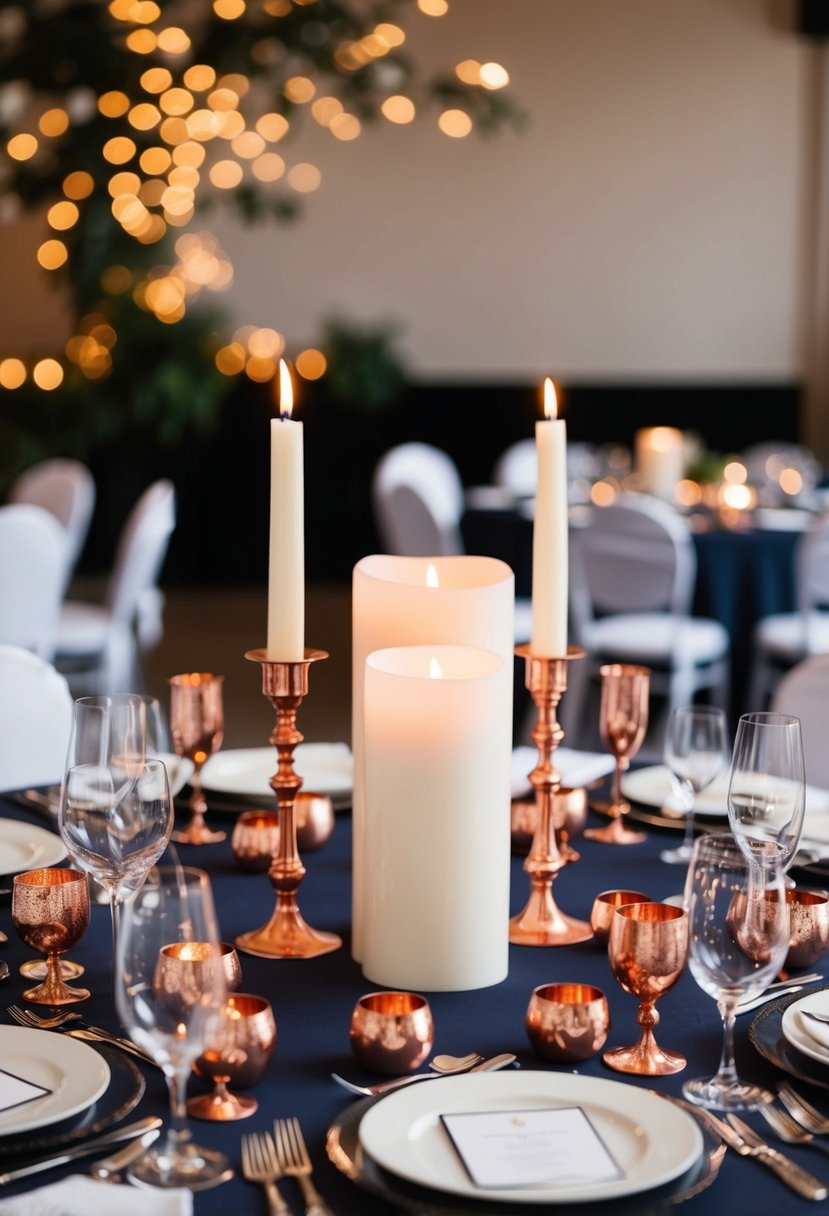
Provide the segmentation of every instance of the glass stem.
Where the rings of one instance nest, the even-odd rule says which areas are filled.
[[[185,1066],[165,1074],[169,1091],[171,1120],[167,1138],[168,1148],[168,1161],[172,1164],[172,1159],[180,1154],[191,1135],[187,1126],[186,1093],[189,1069]]]
[[[682,850],[688,853],[692,852],[694,841],[694,802],[692,801],[690,806],[687,808],[685,818],[685,829]]]
[[[739,1082],[735,1064],[734,1050],[735,1000],[722,1000],[717,1003],[721,1015],[723,1027],[723,1042],[719,1067],[714,1081],[717,1086],[723,1088],[731,1088],[737,1086]]]

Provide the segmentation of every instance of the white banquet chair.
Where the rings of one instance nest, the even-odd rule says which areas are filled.
[[[572,641],[586,650],[592,672],[605,662],[637,663],[652,668],[651,691],[665,697],[667,709],[692,702],[699,691],[708,690],[711,701],[728,708],[730,638],[720,622],[691,615],[696,572],[696,555],[687,522],[667,504],[641,493],[620,495],[611,506],[595,510],[583,528],[571,530],[569,586]],[[575,680],[567,693],[569,721],[579,723],[581,706],[573,703],[586,695],[587,681]]]
[[[134,505],[122,529],[117,544],[113,571],[108,581],[103,605],[67,600],[61,609],[58,625],[56,666],[66,675],[74,695],[135,691],[141,684],[139,658],[141,653],[157,645],[163,635],[163,596],[157,584],[176,518],[175,491],[172,482],[163,478],[149,486]]]
[[[0,595],[0,643],[21,646],[50,661],[54,655],[60,606],[64,596],[67,543],[66,532],[53,515],[41,507],[28,504],[10,504],[0,508],[0,569],[2,573],[2,591]]]
[[[829,566],[829,516],[825,516],[799,539],[795,557],[795,582],[796,608],[795,612],[775,614],[762,618],[756,624],[752,638],[752,666],[750,682],[750,709],[761,710],[784,672],[802,659],[829,652]]]
[[[27,503],[41,507],[50,512],[66,530],[68,542],[67,551],[66,585],[70,580],[85,543],[95,506],[96,490],[93,475],[83,463],[72,459],[55,458],[40,462],[24,472],[13,482],[9,492],[9,503]]]
[[[374,515],[381,542],[388,553],[405,556],[453,556],[465,553],[460,522],[464,511],[464,488],[457,466],[447,453],[430,445],[418,442],[408,442],[390,449],[382,456],[374,471],[371,490]],[[516,644],[529,641],[531,630],[531,604],[529,598],[517,597],[515,605],[514,627]]]
[[[516,441],[503,450],[493,468],[492,483],[509,491],[518,498],[533,498],[536,492],[538,467],[536,443],[534,438],[524,438]],[[599,467],[595,449],[591,443],[572,441],[567,446],[568,497],[571,502],[585,496],[576,492],[581,483],[593,481],[598,475]]]
[[[770,708],[775,712],[792,715],[800,719],[804,753],[806,779],[808,784],[829,790],[829,750],[826,737],[826,724],[829,717],[829,653],[801,661],[782,677],[773,694]]]
[[[72,723],[73,699],[66,681],[48,662],[22,647],[0,644],[0,790],[12,790],[61,782]]]

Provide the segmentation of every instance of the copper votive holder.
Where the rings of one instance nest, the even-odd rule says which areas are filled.
[[[787,969],[796,969],[810,967],[821,957],[829,943],[829,897],[826,893],[801,888],[787,889],[786,896],[789,905],[791,932],[789,948],[785,963]]]
[[[217,1121],[238,1120],[252,1115],[258,1108],[257,1099],[230,1092],[228,1086],[244,1089],[256,1085],[266,1074],[276,1046],[277,1030],[271,1006],[265,998],[249,994],[236,993],[227,998],[219,1024],[211,1036],[209,1044],[194,1066],[194,1072],[215,1084],[210,1094],[195,1096],[187,1101],[187,1113],[198,1118]]]
[[[240,961],[235,947],[232,943],[222,942],[216,946],[210,943],[194,941],[169,943],[162,948],[166,968],[165,982],[171,992],[175,992],[177,987],[195,994],[212,989],[213,981],[206,978],[217,964],[216,959],[218,953],[218,964],[221,968],[227,990],[234,991],[241,987],[242,977]],[[180,964],[177,975],[175,967]]]
[[[590,924],[596,942],[607,948],[614,912],[620,907],[633,903],[642,903],[651,902],[651,897],[642,892],[626,890],[608,890],[597,895],[594,901],[590,918]]]
[[[548,658],[534,654],[528,644],[516,648],[516,655],[525,659],[525,684],[537,709],[537,720],[531,736],[538,749],[538,761],[529,776],[538,810],[538,821],[533,839],[523,867],[530,878],[530,897],[523,910],[509,921],[509,941],[514,944],[537,946],[563,945],[588,940],[592,935],[589,924],[563,914],[557,906],[552,891],[553,881],[561,869],[574,856],[566,857],[557,844],[556,831],[564,825],[556,799],[561,786],[560,775],[553,766],[552,755],[565,735],[556,717],[558,705],[567,686],[568,662],[585,657],[586,652],[579,647],[570,647],[566,655]]]
[[[578,855],[571,847],[569,842],[583,833],[587,822],[588,810],[588,795],[584,787],[567,787],[561,786],[555,796],[555,820],[561,820],[561,826],[556,828],[556,841],[561,853],[572,861],[579,860]],[[527,854],[538,826],[539,815],[537,801],[533,799],[516,799],[511,802],[511,845],[513,854]]]
[[[277,811],[251,810],[241,813],[234,827],[231,839],[232,852],[239,868],[255,872],[263,872],[268,869],[279,844],[279,815]],[[295,800],[295,812],[297,843],[302,852],[314,851],[329,839],[334,827],[335,819],[332,799],[324,794],[300,791]]]
[[[535,1052],[542,1058],[558,1063],[583,1061],[597,1052],[605,1043],[610,1026],[610,1018],[607,1000],[603,992],[595,986],[579,983],[551,983],[534,988],[527,1010],[525,1022],[528,1036]]]
[[[303,660],[287,661],[269,659],[265,648],[248,651],[245,657],[260,664],[262,671],[262,691],[274,707],[276,722],[269,739],[276,749],[278,760],[277,770],[269,782],[276,796],[279,815],[279,841],[271,859],[268,875],[276,896],[276,904],[270,920],[259,929],[241,934],[236,940],[237,947],[244,952],[261,957],[274,958],[310,958],[339,949],[343,942],[339,936],[311,928],[300,914],[296,895],[306,872],[300,858],[297,838],[296,799],[302,785],[302,779],[294,768],[294,751],[303,738],[296,724],[298,708],[308,691],[308,674],[311,663],[329,656],[322,650],[306,649]]]
[[[387,1074],[397,1074],[415,1071],[428,1057],[434,1043],[434,1027],[432,1013],[426,998],[418,994],[401,991],[380,991],[364,995],[356,1002],[351,1018],[349,1037],[352,1049],[359,1062],[369,1071]]]

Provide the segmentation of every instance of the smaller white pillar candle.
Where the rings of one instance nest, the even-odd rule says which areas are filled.
[[[638,430],[635,435],[635,468],[641,491],[669,501],[674,501],[677,484],[684,477],[685,466],[685,456],[684,439],[681,431],[675,427],[658,426]]]
[[[279,418],[271,419],[271,461],[267,656],[269,660],[298,661],[304,658],[304,517],[303,428],[300,422],[292,420],[293,393],[290,372],[284,360],[280,360]]]
[[[533,538],[532,615],[531,649],[534,654],[550,658],[564,656],[567,651],[568,592],[568,514],[566,454],[567,448],[566,423],[556,417],[557,406],[553,382],[547,377],[544,390],[545,419],[537,422],[535,434],[538,460],[538,471]]]
[[[425,645],[383,649],[369,654],[365,671],[365,786],[368,827],[365,840],[366,900],[362,961],[364,973],[371,981],[389,987],[431,991],[467,990],[496,984],[508,975],[510,754],[511,740],[503,710],[503,660],[493,652],[470,647]]]

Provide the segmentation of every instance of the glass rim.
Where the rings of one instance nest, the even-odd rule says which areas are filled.
[[[796,716],[773,711],[752,711],[741,715],[738,721],[738,726],[744,723],[748,725],[761,725],[785,727],[800,726],[802,721]]]

